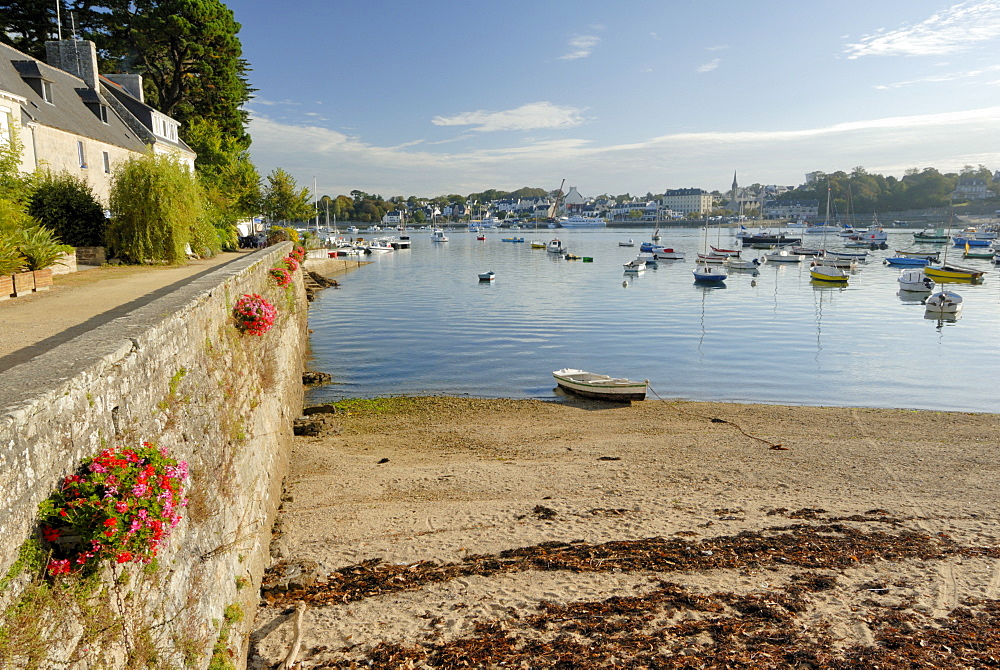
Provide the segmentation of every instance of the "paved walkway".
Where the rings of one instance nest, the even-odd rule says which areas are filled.
[[[145,305],[196,278],[251,253],[247,250],[221,254],[211,259],[192,261],[186,265],[173,267],[115,266],[93,268],[54,277],[54,285],[50,290],[0,302],[0,372],[7,370],[100,325]]]

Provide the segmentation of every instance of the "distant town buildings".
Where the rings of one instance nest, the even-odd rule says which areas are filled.
[[[713,198],[712,194],[699,188],[687,188],[683,189],[672,189],[665,192],[662,202],[663,207],[680,213],[685,216],[693,213],[698,214],[705,214],[713,209]]]
[[[819,209],[819,202],[816,200],[797,200],[783,201],[767,200],[764,205],[763,214],[764,218],[771,219],[813,220],[817,218]]]
[[[985,199],[994,196],[994,192],[988,189],[988,185],[983,179],[963,177],[959,178],[952,196],[956,198],[961,198],[969,200]]]

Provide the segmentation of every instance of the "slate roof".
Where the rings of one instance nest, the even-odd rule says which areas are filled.
[[[88,88],[80,78],[42,62],[38,61],[6,44],[0,44],[0,88],[25,98],[26,102],[21,107],[25,122],[34,121],[41,125],[138,152],[146,151],[146,145],[109,107],[106,124],[100,119],[93,108],[103,100],[98,93]],[[40,90],[31,85],[30,80],[51,82],[52,103],[45,102]]]

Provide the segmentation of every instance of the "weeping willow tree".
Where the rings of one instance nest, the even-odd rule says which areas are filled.
[[[194,174],[176,159],[170,156],[146,154],[119,164],[114,172],[110,200],[111,221],[106,232],[106,242],[112,255],[134,263],[154,262],[181,263],[186,261],[188,252],[201,256],[212,256],[220,250],[219,238],[213,226],[207,222],[200,187]]]

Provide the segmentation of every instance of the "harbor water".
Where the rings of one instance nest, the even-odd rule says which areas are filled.
[[[881,262],[896,249],[944,250],[944,245],[916,245],[909,230],[890,230],[887,250],[869,252],[871,258],[852,273],[847,286],[823,285],[810,279],[808,263],[764,263],[756,273],[732,271],[724,284],[699,284],[693,280],[694,257],[707,243],[728,248],[736,244],[731,231],[666,228],[659,243],[687,253],[686,260],[664,261],[638,274],[624,273],[623,264],[636,256],[651,229],[545,230],[489,231],[484,242],[466,230],[448,230],[449,242],[432,243],[429,231],[411,231],[412,249],[362,257],[369,263],[342,278],[340,290],[323,290],[311,307],[313,369],[331,373],[334,383],[310,390],[309,402],[392,395],[429,395],[561,399],[550,372],[571,368],[649,381],[655,397],[736,402],[1000,412],[998,334],[1000,330],[1000,275],[988,260],[961,260],[962,249],[949,249],[948,261],[989,271],[983,284],[944,284],[962,295],[965,305],[957,319],[945,320],[926,314],[921,295],[898,291],[898,270]],[[530,246],[532,239],[545,242],[558,237],[571,254],[593,258],[593,262],[571,260]],[[804,235],[803,245],[819,247],[821,235]],[[826,248],[840,248],[840,240],[830,235],[824,241]],[[477,274],[492,270],[496,281],[480,282]],[[764,251],[745,249],[744,258],[762,257]],[[524,243],[501,241],[517,235]],[[631,239],[635,247],[619,246]]]

